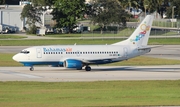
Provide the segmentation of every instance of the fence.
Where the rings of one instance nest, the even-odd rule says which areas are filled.
[[[135,29],[136,28],[124,28],[126,29],[121,29],[118,31],[103,31],[103,32],[101,35],[101,31],[96,31],[86,32],[79,34],[82,36],[80,37],[84,37],[99,38],[113,38],[111,39],[118,38],[122,38],[126,37],[125,38],[130,36],[133,32]],[[180,34],[179,31],[175,30],[161,29],[153,29],[152,27],[151,31],[150,36],[179,36],[180,38]]]

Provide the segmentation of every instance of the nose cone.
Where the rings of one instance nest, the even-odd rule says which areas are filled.
[[[19,62],[18,59],[18,54],[17,54],[15,55],[14,55],[12,59],[18,62]]]

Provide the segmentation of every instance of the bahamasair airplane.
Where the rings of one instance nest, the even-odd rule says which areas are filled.
[[[137,28],[128,39],[123,41],[119,42],[109,45],[62,45],[42,46],[36,46],[25,49],[24,49],[19,53],[13,56],[14,60],[21,63],[25,66],[29,66],[31,71],[35,70],[34,69],[33,66],[36,65],[51,65],[54,67],[60,67],[73,68],[79,70],[83,69],[84,66],[86,71],[91,71],[91,69],[90,65],[95,65],[111,63],[117,62],[125,60],[139,56],[144,54],[150,52],[152,47],[148,47],[147,45],[150,33],[153,20],[153,16],[149,15],[148,14],[145,18]]]

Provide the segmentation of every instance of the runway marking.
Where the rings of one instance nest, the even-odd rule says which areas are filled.
[[[29,74],[25,74],[17,72],[10,71],[0,70],[0,73],[2,73],[6,74],[19,76],[29,78],[42,78],[42,77]]]

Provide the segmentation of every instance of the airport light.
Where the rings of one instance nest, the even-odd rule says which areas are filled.
[[[174,8],[176,8],[176,6],[173,6],[172,9],[172,28],[173,26],[173,22],[174,12]]]

